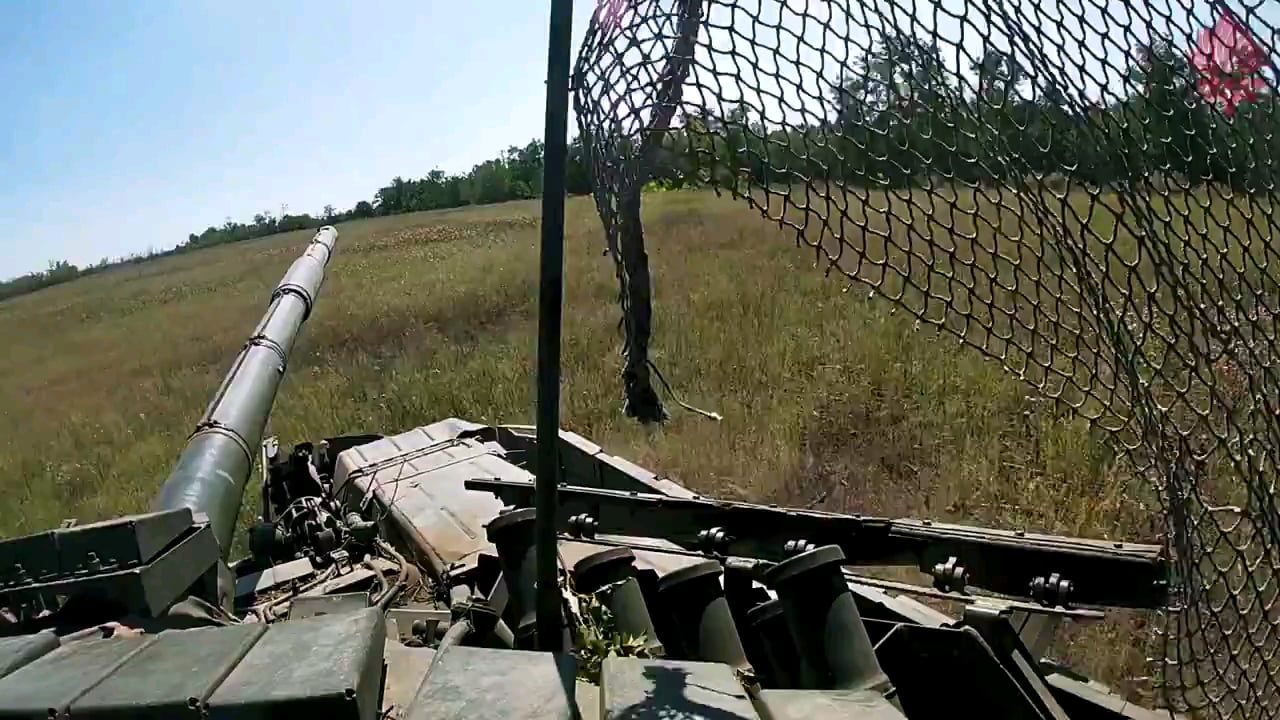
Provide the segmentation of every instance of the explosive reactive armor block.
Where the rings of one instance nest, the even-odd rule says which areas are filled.
[[[384,616],[375,608],[266,625],[250,624],[163,632],[132,637],[100,638],[71,642],[0,678],[0,718],[86,718],[93,720],[200,717],[228,719],[314,717],[372,720],[380,712],[385,635]],[[29,653],[43,649],[51,642],[45,633],[0,643],[0,655],[11,646]]]
[[[544,652],[504,650],[456,646],[442,652],[421,687],[406,716],[407,720],[425,720],[429,718],[469,718],[473,720],[566,720],[575,717],[575,687],[576,663],[571,656]]]
[[[272,625],[212,695],[208,703],[208,717],[212,720],[243,720],[247,718],[288,718],[319,717],[356,720],[372,720],[379,712],[383,653],[385,642],[384,616],[375,607],[353,613],[322,616]]]

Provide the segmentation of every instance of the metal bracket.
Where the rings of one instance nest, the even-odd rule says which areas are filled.
[[[593,538],[596,536],[597,526],[596,520],[588,513],[582,513],[568,518],[568,532],[575,537],[580,538]]]
[[[1060,603],[1065,592],[1077,604],[1130,607],[1162,607],[1167,597],[1168,564],[1162,547],[945,524],[923,520],[878,518],[691,497],[568,486],[558,487],[557,525],[561,531],[569,530],[568,519],[588,513],[598,533],[662,538],[689,549],[699,546],[699,534],[715,528],[727,541],[720,553],[781,561],[799,547],[798,538],[815,546],[834,544],[842,549],[849,565],[911,565],[930,573],[937,565],[964,558],[962,577],[970,585],[1003,595],[1025,597],[1047,567],[1059,574],[1049,594]],[[491,492],[507,504],[528,507],[533,503],[533,482],[473,479],[465,481],[466,489]],[[1074,579],[1065,587],[1060,582],[1067,577]]]
[[[1045,576],[1037,576],[1030,582],[1029,593],[1032,598],[1047,606],[1068,606],[1074,587],[1071,581],[1055,572]]]
[[[960,565],[957,557],[951,555],[945,563],[939,563],[934,566],[932,573],[934,580],[934,587],[943,592],[956,592],[963,593],[968,583],[968,576],[964,567]]]

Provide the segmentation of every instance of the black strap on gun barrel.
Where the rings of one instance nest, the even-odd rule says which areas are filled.
[[[687,548],[698,548],[712,553],[779,561],[808,546],[839,545],[850,565],[875,566],[913,565],[930,574],[964,578],[953,590],[968,585],[1003,595],[1032,598],[1046,605],[1160,608],[1166,600],[1168,563],[1163,548],[1158,546],[989,529],[911,519],[893,519],[803,510],[694,497],[688,498],[562,485],[559,489],[558,526],[561,532],[581,533],[584,523],[600,534],[661,538]],[[507,505],[532,507],[533,482],[473,479],[466,482],[467,489],[492,492]]]

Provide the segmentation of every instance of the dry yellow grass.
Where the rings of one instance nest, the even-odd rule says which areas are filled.
[[[658,431],[644,429],[622,417],[616,282],[589,199],[570,199],[568,212],[562,424],[624,456],[706,494],[832,509],[962,520],[1107,538],[1154,539],[1151,513],[1080,422],[1026,398],[1026,387],[954,340],[923,330],[862,291],[850,293],[812,267],[813,256],[743,205],[705,193],[661,193],[646,199],[646,220],[655,280],[655,361],[675,389],[691,403],[723,414],[719,423],[674,408],[672,422]],[[263,310],[271,288],[310,235],[294,233],[119,269],[0,304],[0,374],[0,491],[0,532],[38,531],[72,515],[86,521],[146,508],[206,402]],[[535,202],[346,223],[316,311],[303,329],[270,428],[286,443],[337,433],[400,430],[453,415],[477,421],[532,423],[538,229]],[[1089,653],[1087,644],[1123,626],[1110,625],[1085,632],[1066,652],[1086,670],[1113,680],[1141,665],[1133,638],[1118,638]]]

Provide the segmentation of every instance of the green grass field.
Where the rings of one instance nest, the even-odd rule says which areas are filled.
[[[593,204],[584,197],[568,201],[562,424],[615,452],[705,494],[830,509],[980,522],[1104,538],[1154,539],[1153,512],[1108,459],[1085,425],[1028,398],[1028,387],[953,338],[918,329],[902,312],[815,269],[812,254],[744,205],[706,193],[682,192],[647,196],[646,226],[655,284],[654,360],[676,391],[691,404],[723,414],[721,423],[672,407],[673,420],[661,430],[645,430],[622,416],[616,283]],[[262,313],[271,289],[308,240],[309,231],[220,247],[108,272],[1,303],[0,404],[0,533],[13,534],[46,528],[69,516],[88,521],[146,508],[218,383]],[[269,429],[286,444],[336,433],[393,432],[453,415],[481,422],[532,423],[538,222],[534,202],[345,223],[318,305],[296,348]],[[1132,626],[1123,621],[1069,633],[1061,652],[1098,677],[1115,681],[1141,665],[1138,639],[1095,642]],[[250,488],[244,516],[255,512]]]

